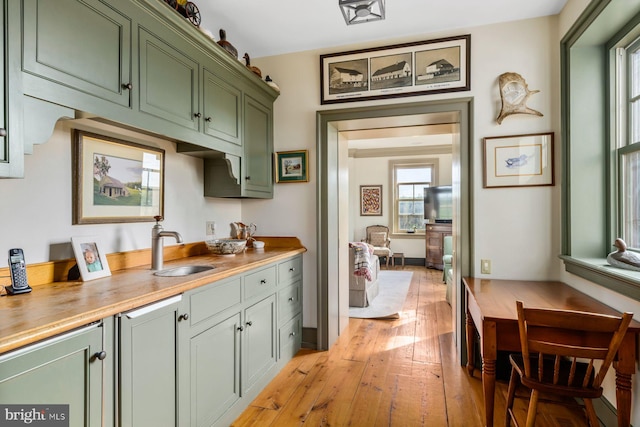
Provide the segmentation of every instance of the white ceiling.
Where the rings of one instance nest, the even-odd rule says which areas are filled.
[[[336,0],[193,0],[202,15],[201,28],[211,31],[216,41],[219,40],[219,30],[224,29],[227,34],[227,39],[238,51],[240,59],[246,51],[253,58],[310,50],[335,48],[328,51],[340,52],[339,47],[352,44],[379,41],[384,45],[385,40],[416,35],[416,41],[423,40],[425,34],[452,30],[452,35],[458,35],[455,30],[488,24],[558,14],[568,0],[386,0],[386,20],[346,26]]]

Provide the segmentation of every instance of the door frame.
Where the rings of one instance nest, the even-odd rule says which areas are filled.
[[[466,352],[463,328],[465,324],[465,303],[461,278],[472,271],[471,258],[472,249],[471,218],[473,193],[471,184],[473,175],[472,123],[473,97],[413,103],[351,108],[319,111],[316,113],[317,181],[317,249],[318,257],[317,280],[318,298],[317,347],[321,350],[328,350],[340,334],[338,306],[338,260],[339,236],[335,236],[338,229],[338,185],[339,181],[337,165],[338,155],[338,126],[340,122],[364,119],[381,119],[400,116],[416,116],[434,113],[451,112],[458,112],[460,133],[457,143],[452,147],[453,157],[453,180],[454,198],[458,200],[456,212],[454,212],[454,284],[452,304],[455,339],[458,352],[462,360],[466,360]]]

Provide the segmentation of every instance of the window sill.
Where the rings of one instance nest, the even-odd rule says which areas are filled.
[[[564,262],[566,271],[619,293],[635,300],[640,301],[640,271],[625,270],[613,267],[608,264],[605,258],[576,258],[566,255],[559,256]]]
[[[405,232],[395,232],[391,234],[392,239],[393,238],[418,238],[424,239],[426,233],[422,232],[411,233]]]

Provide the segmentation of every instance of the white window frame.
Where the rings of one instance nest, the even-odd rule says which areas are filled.
[[[392,190],[393,205],[392,216],[392,234],[407,236],[415,235],[424,236],[425,232],[425,225],[423,220],[422,224],[422,228],[416,229],[415,233],[409,233],[405,230],[400,229],[399,224],[399,205],[400,201],[398,191],[398,186],[400,183],[396,182],[396,170],[403,167],[412,168],[423,166],[431,169],[431,182],[401,183],[404,184],[425,184],[428,186],[436,186],[438,174],[438,159],[430,158],[424,158],[422,159],[398,159],[389,161],[390,181],[390,186]],[[417,198],[412,200],[418,200]]]

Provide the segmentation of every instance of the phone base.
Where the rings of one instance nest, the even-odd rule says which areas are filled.
[[[24,287],[26,288],[15,289],[11,286],[5,286],[5,290],[6,290],[8,295],[15,295],[19,294],[28,293],[32,291],[32,289],[30,286]]]

